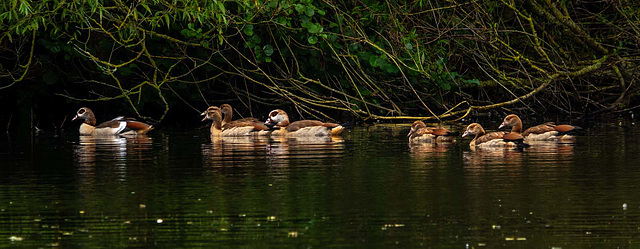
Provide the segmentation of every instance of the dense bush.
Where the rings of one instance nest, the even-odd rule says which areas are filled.
[[[53,0],[11,0],[0,3],[0,92],[22,96],[23,103],[36,105],[43,99],[77,102],[113,100],[126,105],[140,117],[162,121],[170,110],[178,106],[190,106],[195,112],[211,104],[231,102],[244,110],[266,110],[287,105],[303,114],[326,119],[325,112],[335,110],[349,112],[362,119],[429,118],[459,118],[474,110],[482,111],[500,107],[535,107],[539,112],[549,110],[568,113],[598,112],[604,110],[628,110],[637,101],[638,49],[640,45],[639,4],[635,1],[569,1],[523,0],[471,1],[382,1],[242,0],[234,1],[198,0],[150,0],[133,1],[83,0],[75,1]]]

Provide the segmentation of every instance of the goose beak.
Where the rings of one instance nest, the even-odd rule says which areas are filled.
[[[207,111],[203,112],[200,114],[200,116],[204,116],[202,120],[201,121],[203,122],[207,120],[206,112]]]
[[[272,122],[271,118],[268,118],[265,122],[265,124],[271,124]]]
[[[72,121],[76,121],[74,120],[78,119],[78,115],[75,115],[73,119],[72,117]]]
[[[462,135],[462,137],[465,137],[469,135],[469,131],[465,131]]]
[[[500,129],[508,125],[503,121],[499,127],[498,129]]]
[[[415,132],[414,129],[411,129],[407,136],[408,137],[409,137]]]

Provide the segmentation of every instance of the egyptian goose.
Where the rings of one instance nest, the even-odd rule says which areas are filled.
[[[443,127],[427,127],[425,123],[421,121],[415,121],[412,125],[410,131],[407,136],[409,138],[409,142],[435,142],[454,141],[454,133],[450,132],[450,131]]]
[[[232,121],[233,112],[233,108],[228,104],[223,104],[219,107],[223,115],[222,126]],[[244,122],[246,121],[253,122],[260,122],[260,120],[256,118],[250,117],[246,117],[248,118],[244,118],[235,120],[234,121]]]
[[[205,116],[201,121],[209,120],[213,120],[210,130],[212,136],[220,136],[229,137],[240,136],[263,135],[268,135],[273,131],[264,124],[260,122],[244,121],[232,121],[222,125],[222,113],[219,107],[211,106],[206,111],[200,114]]]
[[[325,123],[315,120],[301,120],[290,123],[287,113],[279,108],[270,112],[268,118],[264,123],[268,125],[273,125],[280,128],[272,133],[272,135],[277,135],[298,136],[302,137],[307,136],[323,136],[340,135],[344,129],[344,127],[338,124],[332,123]]]
[[[512,126],[511,133],[521,133],[525,140],[530,141],[550,141],[571,139],[575,138],[574,136],[577,131],[582,129],[581,127],[569,125],[556,125],[552,122],[548,122],[543,124],[531,127],[522,132],[523,127],[521,119],[515,114],[510,114],[505,117],[502,123],[499,127],[500,128],[508,126]]]
[[[511,147],[524,148],[529,146],[528,144],[524,143],[524,139],[521,134],[516,133],[502,132],[496,132],[486,133],[482,126],[477,123],[473,123],[468,125],[462,137],[465,137],[469,135],[475,135],[475,136],[470,143],[470,147],[490,148],[491,147]]]
[[[84,120],[79,129],[80,135],[138,135],[145,134],[154,128],[153,126],[142,122],[136,121],[130,118],[118,117],[100,124],[96,126],[96,119],[92,110],[86,107],[82,107],[77,111],[77,115],[72,120],[80,119]]]

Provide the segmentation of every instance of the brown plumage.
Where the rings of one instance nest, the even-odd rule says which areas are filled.
[[[527,129],[522,132],[523,136],[528,136],[531,134],[541,134],[543,133],[555,131],[555,124],[552,122],[547,122],[549,123],[542,124],[535,126],[531,127]]]
[[[269,130],[270,128],[263,123],[254,121],[251,121],[251,119],[239,119],[241,120],[236,120],[228,123],[222,126],[222,129],[231,129],[241,127],[246,127],[251,126],[256,130]]]
[[[225,125],[226,123],[233,122],[260,122],[260,120],[256,118],[250,117],[234,120],[232,122],[233,112],[233,108],[228,104],[223,104],[219,107],[223,116],[222,125]]]
[[[577,127],[572,125],[566,125],[562,124],[564,125],[555,125],[554,128],[557,131],[564,133],[569,133],[573,131],[576,131]]]
[[[407,136],[409,137],[409,142],[432,142],[453,141],[454,133],[450,132],[450,131],[443,127],[427,127],[425,123],[421,121],[415,121],[412,125],[410,131]]]
[[[470,143],[470,147],[528,147],[528,144],[524,143],[522,135],[518,133],[500,132],[496,132],[486,133],[482,126],[477,123],[473,123],[468,125],[463,135],[461,136],[465,137],[469,135],[475,135],[475,136]]]
[[[134,130],[144,130],[148,131],[151,127],[151,126],[145,123],[137,121],[127,121],[127,128]]]
[[[206,111],[200,114],[205,116],[201,121],[209,120],[213,120],[210,130],[211,135],[216,136],[223,136],[228,137],[239,136],[262,135],[269,135],[271,132],[270,128],[264,124],[260,122],[244,121],[233,121],[222,125],[222,113],[219,107],[211,106]]]
[[[145,134],[152,130],[154,126],[129,118],[118,117],[100,124],[96,126],[97,121],[92,110],[86,107],[82,107],[77,111],[77,115],[72,120],[80,119],[84,120],[79,129],[80,135],[138,135]]]
[[[116,128],[120,127],[120,126],[122,122],[119,120],[108,120],[110,121],[106,121],[94,127],[97,128]],[[127,127],[127,125],[124,126]]]
[[[506,141],[519,141],[517,140],[523,141],[524,139],[524,137],[519,133],[515,133],[511,132],[503,135],[503,139]]]
[[[292,123],[287,126],[286,129],[287,132],[294,132],[299,130],[303,128],[315,126],[321,126],[328,127],[323,124],[325,123],[315,120],[301,120]]]
[[[567,125],[556,125],[552,122],[548,122],[540,125],[534,126],[522,131],[523,128],[521,119],[515,114],[510,114],[505,117],[502,123],[499,128],[510,126],[512,127],[511,132],[514,133],[521,133],[525,140],[556,140],[569,139],[574,138],[573,136],[577,131],[583,129],[577,126]]]
[[[493,140],[498,140],[503,141],[503,138],[506,133],[507,135],[507,132],[492,132],[490,133],[485,134],[483,133],[477,134],[471,142],[473,143],[475,139],[475,141],[474,145],[478,145],[483,144],[489,142]]]
[[[344,129],[341,125],[333,123],[326,123],[315,120],[302,120],[291,123],[286,112],[280,109],[277,109],[270,112],[269,116],[265,123],[265,124],[272,125],[281,129],[274,131],[273,135],[303,136],[321,136],[340,135]]]

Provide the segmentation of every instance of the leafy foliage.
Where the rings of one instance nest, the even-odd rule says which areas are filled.
[[[612,5],[593,2],[560,2],[550,5],[543,1],[464,1],[460,2],[418,1],[381,2],[377,1],[249,0],[160,0],[138,1],[83,0],[75,1],[45,0],[36,1],[11,0],[0,3],[0,54],[7,59],[0,63],[0,89],[9,89],[16,83],[28,81],[55,86],[55,94],[77,101],[123,100],[141,117],[162,121],[173,105],[188,105],[197,110],[210,100],[217,104],[234,99],[249,106],[253,104],[282,106],[288,104],[313,116],[322,116],[325,109],[348,111],[362,118],[382,118],[412,114],[446,117],[516,103],[539,93],[561,111],[574,110],[570,106],[577,103],[598,108],[627,106],[634,102],[638,90],[634,83],[637,74],[638,34],[637,18],[640,7],[630,2],[618,2]],[[503,101],[496,105],[482,105],[488,95],[492,101]],[[588,101],[580,94],[594,89],[591,93]],[[450,113],[452,108],[468,108]],[[612,100],[611,93],[620,96]]]

